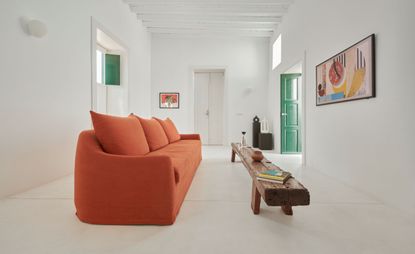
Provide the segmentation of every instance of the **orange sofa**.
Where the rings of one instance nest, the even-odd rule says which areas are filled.
[[[198,134],[185,134],[179,135],[180,139],[163,147],[143,155],[118,155],[105,152],[97,138],[96,131],[88,130],[80,133],[77,146],[75,165],[75,198],[76,214],[81,221],[94,224],[147,224],[166,225],[173,224],[179,211],[197,168],[201,161],[201,142]]]

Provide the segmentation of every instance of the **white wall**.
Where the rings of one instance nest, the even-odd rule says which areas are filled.
[[[81,130],[90,128],[89,110],[91,105],[91,66],[90,55],[91,21],[92,16],[126,44],[129,50],[129,68],[130,110],[145,115],[150,115],[150,56],[151,38],[125,4],[120,0],[91,0],[87,1],[47,0],[34,1],[30,0],[5,0],[0,2],[0,26],[1,38],[0,83],[1,87],[0,98],[0,197],[23,190],[71,173],[73,168],[77,136]],[[41,20],[48,26],[49,33],[46,37],[39,39],[24,34],[18,19],[23,16]]]
[[[152,115],[160,117],[171,117],[176,124],[180,132],[184,133],[193,132],[194,123],[193,108],[192,73],[192,68],[226,68],[225,79],[225,103],[224,108],[226,122],[225,131],[228,135],[225,144],[234,141],[240,141],[242,130],[248,131],[248,143],[252,142],[251,132],[252,128],[252,119],[256,114],[261,117],[266,116],[266,106],[268,78],[268,39],[252,38],[174,38],[154,36],[152,40]],[[180,92],[180,109],[159,109],[158,100],[159,92]]]
[[[270,71],[269,94],[269,116],[273,118],[274,132],[279,134],[279,74],[301,59],[306,50],[305,64],[306,86],[306,162],[310,168],[322,171],[372,195],[382,201],[406,211],[415,214],[415,169],[415,136],[412,132],[415,128],[414,99],[415,89],[413,77],[415,66],[415,54],[413,48],[415,44],[415,35],[413,27],[415,19],[412,13],[415,9],[415,2],[410,0],[390,1],[372,1],[351,0],[347,1],[319,0],[314,1],[298,0],[291,8],[279,29],[282,34],[283,53],[281,66],[274,71]],[[372,33],[376,33],[376,87],[377,93],[376,98],[315,107],[315,66],[326,59],[348,47]],[[275,37],[270,43],[270,48]]]

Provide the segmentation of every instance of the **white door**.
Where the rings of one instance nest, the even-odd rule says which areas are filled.
[[[128,90],[128,52],[122,45],[118,39],[114,38],[97,26],[97,24],[93,20],[92,24],[93,28],[91,31],[92,35],[91,45],[92,47],[91,61],[92,67],[92,79],[91,90],[92,94],[91,98],[92,100],[91,105],[93,110],[100,113],[115,115],[125,115],[129,113],[128,106],[129,93]],[[107,54],[116,55],[120,55],[120,83],[117,85],[107,85],[105,80],[107,64],[106,65]]]
[[[223,145],[223,103],[224,81],[224,72],[195,72],[194,79],[195,97],[195,132],[200,134],[202,139],[202,143],[208,145]]]
[[[96,104],[95,112],[106,114],[107,112],[107,88],[104,80],[105,74],[105,70],[104,65],[106,49],[97,45],[96,54]]]
[[[208,144],[209,122],[209,104],[208,99],[209,89],[209,85],[210,73],[195,73],[194,79],[195,99],[194,97],[195,106],[194,110],[195,114],[195,132],[201,135],[201,140],[203,144]]]
[[[95,111],[100,113],[114,115],[124,115],[128,113],[128,93],[127,86],[124,81],[125,79],[123,74],[121,77],[121,85],[105,85],[105,54],[109,53],[112,54],[117,54],[123,56],[123,55],[123,52],[117,51],[109,51],[103,47],[97,46],[96,55],[96,92],[97,90],[96,99],[97,104]],[[121,72],[123,69],[123,61],[121,63]],[[124,60],[122,56],[122,61]]]
[[[209,125],[208,144],[215,145],[223,145],[223,104],[224,72],[214,72],[210,73],[209,92]]]

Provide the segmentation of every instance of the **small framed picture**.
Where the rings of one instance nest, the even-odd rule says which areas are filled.
[[[160,91],[159,98],[159,107],[162,109],[178,109],[179,107],[179,93],[161,92]]]

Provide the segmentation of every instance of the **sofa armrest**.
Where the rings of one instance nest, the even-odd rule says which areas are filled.
[[[96,184],[98,188],[103,189],[101,191],[114,193],[110,195],[116,196],[116,193],[122,193],[127,192],[131,193],[143,191],[151,193],[151,190],[156,188],[163,192],[172,192],[175,184],[175,180],[174,171],[171,160],[168,156],[163,155],[155,156],[150,155],[144,156],[132,156],[114,155],[103,152],[89,153],[83,154],[77,154],[77,158],[75,164],[76,173],[75,178],[79,184],[91,184],[89,180]],[[91,189],[91,186],[84,187]],[[78,178],[81,174],[83,178]],[[85,158],[87,156],[90,158]]]
[[[113,207],[110,209],[116,209],[127,206],[133,211],[151,210],[154,217],[162,217],[159,211],[168,211],[169,216],[173,216],[173,211],[176,185],[173,166],[170,158],[166,156],[154,156],[150,155],[144,156],[122,156],[109,154],[99,151],[81,151],[77,150],[77,156],[75,164],[75,201],[79,213],[81,206],[84,214],[93,213],[98,209],[105,207]]]
[[[198,134],[180,134],[180,139],[183,140],[200,140],[200,135]]]
[[[176,215],[175,210],[177,191],[174,169],[170,158],[166,156],[149,154],[142,156],[133,156],[113,155],[104,152],[93,131],[83,131],[79,136],[76,152],[75,167],[75,198],[76,214],[81,221],[97,224],[155,224],[164,225],[173,223]]]

